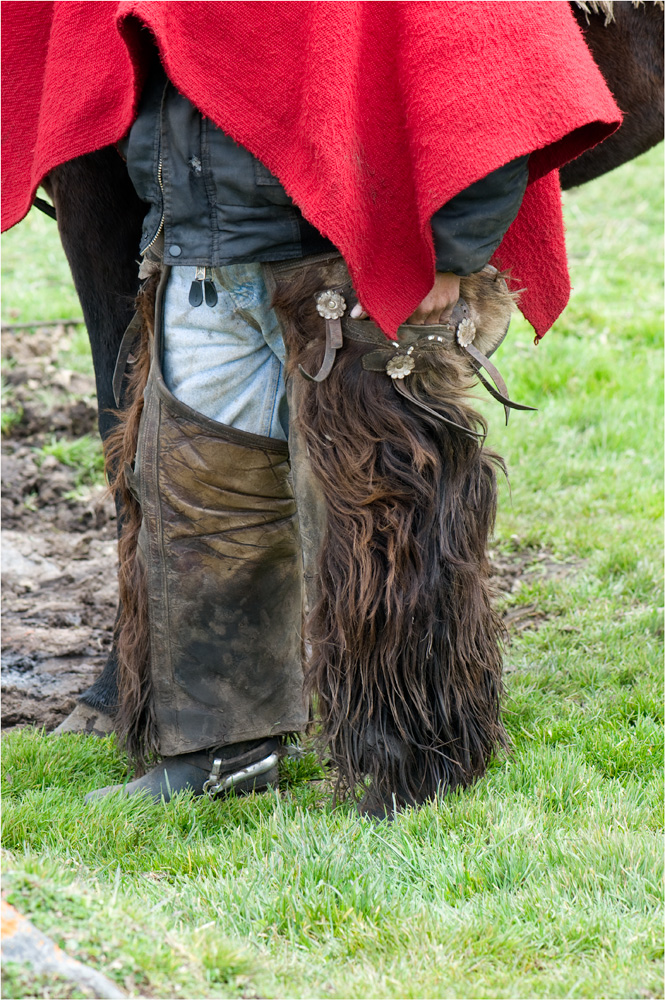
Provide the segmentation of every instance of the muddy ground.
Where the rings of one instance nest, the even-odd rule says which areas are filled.
[[[103,667],[110,644],[117,597],[115,570],[115,509],[102,484],[76,489],[77,470],[61,463],[54,455],[43,456],[41,449],[55,437],[69,439],[96,433],[97,412],[93,377],[64,368],[59,357],[67,344],[67,333],[62,327],[35,332],[3,332],[3,411],[11,426],[2,441],[2,728],[29,723],[54,728],[75,705],[76,696],[89,685]]]
[[[54,438],[75,439],[84,434],[96,434],[96,404],[93,376],[63,367],[62,354],[68,343],[68,331],[58,326],[43,331],[3,331],[4,423],[9,425],[2,438],[2,728],[31,724],[53,729],[74,707],[77,695],[88,687],[101,670],[110,647],[117,598],[114,506],[102,484],[76,489],[77,470],[41,451]],[[560,576],[571,570],[543,552],[523,551],[516,550],[508,555],[493,554],[494,580],[499,596],[516,592],[534,576]],[[544,617],[535,606],[516,604],[503,612],[510,631],[538,627]]]

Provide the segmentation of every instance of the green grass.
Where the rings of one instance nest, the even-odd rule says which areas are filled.
[[[42,1000],[76,1000],[91,997],[92,993],[76,987],[68,980],[62,977],[54,977],[46,975],[34,975],[25,967],[17,963],[8,961],[3,963],[2,970],[2,997],[10,999],[22,997],[38,997]]]
[[[81,316],[81,307],[74,289],[68,265],[60,244],[55,221],[33,208],[22,222],[2,236],[2,261],[1,270],[3,293],[0,314],[3,323],[18,323],[77,318]]]
[[[53,434],[49,441],[40,448],[34,450],[36,459],[39,465],[47,456],[53,456],[62,464],[75,469],[74,492],[86,487],[102,484],[104,480],[104,457],[100,439],[96,436],[85,435],[76,439],[58,438]]]
[[[21,405],[16,403],[14,388],[2,377],[0,380],[0,389],[2,409],[1,414],[0,432],[2,436],[9,435],[12,431],[21,421],[23,417],[23,409]]]
[[[131,993],[165,997],[662,997],[662,570],[661,513],[662,147],[565,198],[574,292],[569,309],[537,349],[526,323],[517,321],[497,360],[514,398],[539,406],[538,414],[513,414],[509,429],[502,428],[500,406],[483,403],[493,425],[492,443],[509,461],[511,492],[504,487],[495,545],[507,554],[547,549],[571,571],[555,578],[536,577],[506,599],[507,605],[535,605],[545,616],[539,628],[516,633],[506,654],[506,721],[515,749],[510,757],[493,763],[486,778],[465,792],[401,815],[390,826],[359,819],[348,803],[333,809],[329,782],[312,756],[286,764],[282,793],[214,803],[181,797],[166,806],[109,799],[85,808],[81,798],[88,789],[125,779],[127,761],[112,739],[46,738],[38,731],[15,732],[3,740],[5,883],[9,900],[77,957],[98,967]],[[17,996],[35,995],[19,983]]]
[[[21,406],[15,407],[7,406],[2,411],[0,418],[1,422],[0,427],[2,436],[10,435],[13,429],[20,423],[23,418],[23,410]]]

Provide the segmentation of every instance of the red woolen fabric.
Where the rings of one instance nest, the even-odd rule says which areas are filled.
[[[541,336],[566,305],[569,293],[557,168],[612,133],[622,118],[565,2],[334,2],[94,2],[24,2],[3,2],[3,229],[12,226],[27,213],[39,182],[55,165],[119,140],[133,123],[149,40],[154,36],[170,79],[201,111],[270,167],[310,221],[344,254],[362,303],[390,336],[433,285],[434,263],[430,218],[439,207],[471,183],[519,155],[531,153],[530,183],[522,208],[493,260],[525,288],[520,308]]]

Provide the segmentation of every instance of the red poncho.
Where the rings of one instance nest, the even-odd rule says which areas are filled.
[[[17,223],[28,211],[38,184],[55,165],[120,140],[132,124],[144,75],[149,28],[172,83],[208,117],[265,163],[280,180],[308,220],[333,241],[345,257],[362,303],[389,336],[432,287],[435,254],[429,220],[439,207],[476,180],[518,156],[531,152],[529,184],[521,210],[492,261],[525,288],[520,307],[541,337],[565,306],[569,293],[557,168],[612,133],[622,118],[565,2],[471,2],[173,2],[24,2],[3,2],[3,230]]]

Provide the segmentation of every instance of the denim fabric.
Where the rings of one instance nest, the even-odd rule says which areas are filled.
[[[204,303],[194,308],[189,303],[190,288],[196,272],[194,267],[173,267],[165,295],[163,373],[167,386],[177,398],[205,416],[237,429],[282,440],[288,438],[288,416],[284,372],[285,349],[277,318],[270,305],[260,263],[247,263],[209,269],[218,293],[218,303],[212,308]]]

